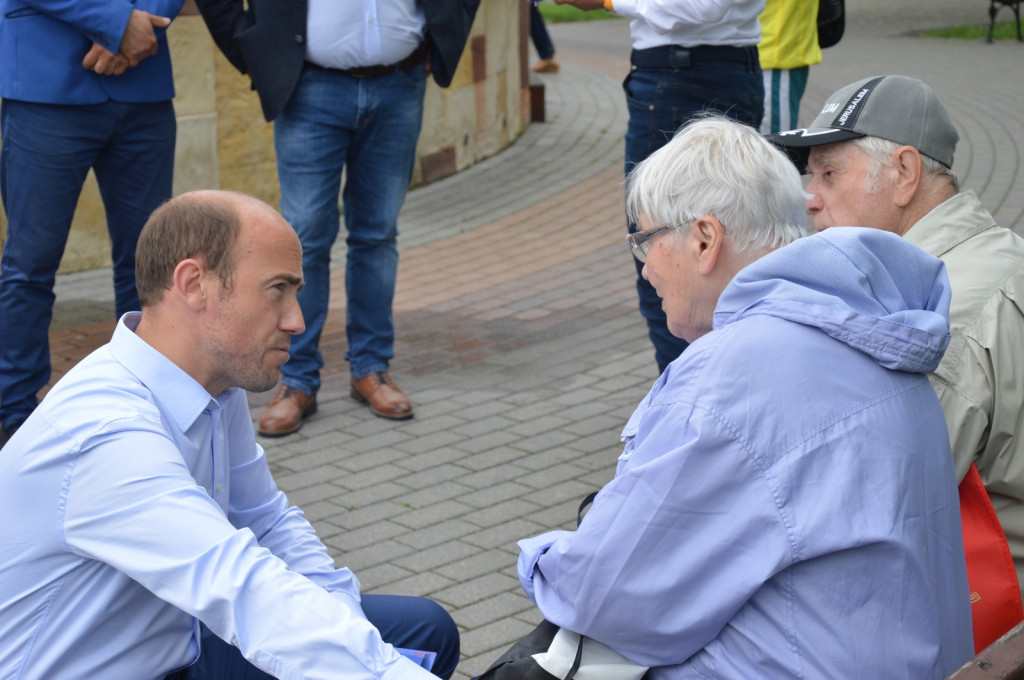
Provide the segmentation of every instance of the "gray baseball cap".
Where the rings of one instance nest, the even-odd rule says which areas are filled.
[[[913,146],[922,154],[934,159],[948,168],[952,167],[954,152],[959,135],[946,109],[929,86],[917,79],[898,75],[886,75],[863,79],[840,89],[829,97],[820,112],[809,127],[768,135],[768,139],[787,152],[801,172],[805,172],[810,148],[868,136],[878,137],[903,145]]]

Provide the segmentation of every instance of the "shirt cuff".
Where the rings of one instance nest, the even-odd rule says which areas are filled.
[[[517,544],[521,552],[517,562],[518,576],[522,587],[526,595],[535,603],[533,580],[537,562],[557,540],[572,536],[574,532],[559,530],[555,530],[532,538],[520,540]]]
[[[407,658],[399,656],[398,661],[391,665],[381,677],[381,680],[439,680],[433,674]]]

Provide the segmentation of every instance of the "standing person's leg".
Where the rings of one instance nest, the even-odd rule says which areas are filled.
[[[389,75],[361,81],[368,99],[376,103],[352,138],[347,159],[348,172],[343,193],[344,214],[348,244],[345,278],[347,301],[346,329],[349,347],[346,357],[350,364],[353,397],[368,404],[374,414],[385,418],[404,419],[413,416],[412,405],[386,374],[394,350],[394,324],[392,310],[398,261],[397,222],[414,168],[416,148],[421,126],[426,78],[425,66],[419,65]]]
[[[97,159],[94,168],[105,208],[111,245],[117,316],[140,308],[135,283],[135,251],[138,237],[150,214],[172,195],[176,125],[174,109],[170,101],[139,104],[111,103],[121,110],[110,142]]]
[[[48,334],[55,297],[53,288],[81,190],[90,167],[109,133],[104,105],[76,107],[37,104],[5,99],[0,106],[0,192],[7,217],[7,235],[0,266],[0,424],[8,435],[30,414],[37,404],[36,393],[48,383],[51,373]]]
[[[303,250],[303,272],[305,284],[298,297],[305,324],[305,332],[292,337],[289,360],[282,368],[282,387],[260,417],[259,432],[267,436],[284,435],[298,430],[302,420],[316,411],[315,396],[320,386],[320,371],[324,362],[318,345],[327,315],[330,290],[330,253],[340,228],[338,201],[341,177],[350,136],[358,118],[358,89],[356,79],[338,72],[315,68],[307,65],[294,94],[273,126],[281,196],[281,213],[298,234]]]
[[[636,69],[629,74],[623,84],[626,95],[629,116],[625,141],[625,172],[627,176],[636,165],[667,142],[682,121],[672,108],[659,106],[666,79],[672,74],[653,69]],[[684,351],[688,343],[671,335],[667,328],[667,321],[659,297],[651,284],[642,277],[643,264],[633,258],[637,273],[636,284],[639,302],[639,309],[647,324],[649,337],[654,347],[659,372]],[[629,221],[627,225],[629,234],[637,231],[637,225]]]
[[[788,70],[789,89],[788,96],[788,117],[782,120],[779,131],[797,128],[799,124],[799,113],[801,101],[806,88],[809,76],[809,65]]]
[[[634,68],[624,82],[629,118],[625,140],[625,171],[627,175],[635,165],[666,144],[678,128],[703,111],[715,111],[757,128],[763,114],[763,85],[756,47],[723,49],[730,58],[702,58],[699,51],[688,57],[690,65],[676,68]],[[634,260],[637,273],[637,287],[640,311],[646,322],[660,373],[689,345],[669,332],[660,299],[654,289],[641,275],[643,264]],[[631,234],[638,228],[630,222],[627,229]]]
[[[768,69],[763,71],[763,79],[765,96],[763,117],[759,128],[762,134],[772,134],[782,129],[791,129],[781,127],[782,113],[781,109],[784,105],[785,100],[788,96],[788,82],[784,82],[783,75],[786,71],[779,69]]]
[[[765,95],[764,115],[760,127],[761,134],[772,134],[784,130],[789,130],[798,127],[799,107],[808,80],[809,66],[792,69],[770,69],[763,72]]]
[[[540,60],[532,69],[536,72],[557,72],[560,68],[554,58],[555,54],[555,48],[546,27],[543,17],[537,7],[531,1],[530,8],[530,36]]]

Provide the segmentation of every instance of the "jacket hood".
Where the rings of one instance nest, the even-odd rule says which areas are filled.
[[[924,374],[936,369],[950,339],[948,318],[951,290],[943,262],[892,233],[870,228],[840,227],[802,238],[765,256],[741,270],[724,290],[715,309],[713,327],[718,329],[752,315],[768,315],[818,328],[832,337],[871,356],[881,367]]]

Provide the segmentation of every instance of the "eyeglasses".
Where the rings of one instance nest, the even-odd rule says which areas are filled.
[[[646,263],[648,252],[651,246],[653,239],[662,234],[676,228],[673,226],[660,226],[648,230],[638,231],[628,235],[626,239],[631,249],[633,255],[640,263]]]

